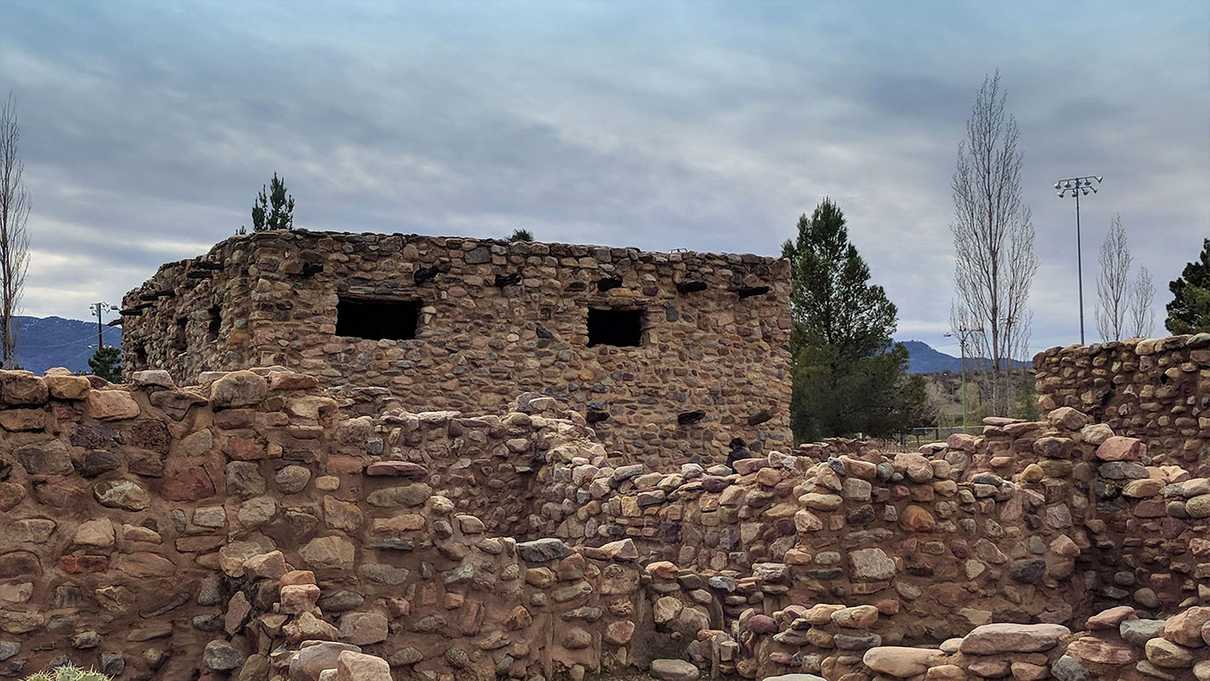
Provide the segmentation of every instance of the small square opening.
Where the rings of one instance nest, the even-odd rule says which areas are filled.
[[[337,310],[336,335],[373,340],[406,340],[416,338],[422,301],[416,300],[365,299],[339,297]]]
[[[641,346],[643,326],[643,311],[639,309],[615,308],[588,308],[588,346],[605,345],[631,347]]]

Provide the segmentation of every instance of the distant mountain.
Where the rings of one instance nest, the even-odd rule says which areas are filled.
[[[53,367],[64,367],[77,372],[87,372],[88,360],[95,351],[97,340],[97,323],[51,316],[44,318],[17,316],[15,320],[17,341],[16,356],[20,367],[38,373]],[[121,328],[105,326],[102,331],[106,345],[121,345]]]
[[[16,320],[17,330],[17,355],[19,364],[22,368],[40,373],[51,367],[64,367],[80,373],[88,370],[87,362],[94,352],[96,343],[96,322],[60,318],[55,316],[43,318],[18,316]],[[960,358],[940,352],[921,340],[902,341],[909,354],[909,372],[916,374],[951,372],[960,372]],[[105,326],[103,332],[106,345],[121,345],[121,328]],[[967,358],[967,369],[971,370],[988,361],[980,358]],[[1028,366],[1030,362],[1016,362],[1016,366]]]
[[[910,340],[901,342],[909,352],[909,372],[916,374],[925,374],[949,372],[958,374],[961,370],[961,361],[959,357],[955,357],[938,351],[922,341]],[[989,360],[983,358],[967,357],[966,370],[973,370],[990,364]],[[1018,368],[1031,366],[1031,361],[1013,361],[1013,366]]]

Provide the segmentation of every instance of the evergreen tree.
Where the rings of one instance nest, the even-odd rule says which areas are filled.
[[[880,286],[870,284],[868,267],[848,238],[843,212],[830,199],[825,199],[808,218],[805,214],[799,218],[796,239],[783,244],[783,256],[791,261],[791,293],[793,383],[791,422],[798,441],[817,440],[824,437],[853,434],[888,435],[907,424],[908,412],[899,392],[907,366],[907,350],[890,339],[896,328],[896,309]]]
[[[528,229],[522,228],[518,228],[509,236],[508,240],[511,242],[530,242],[534,240],[532,233]]]
[[[253,232],[293,229],[293,211],[295,204],[292,195],[288,195],[284,181],[275,172],[268,187],[263,186],[252,209]]]
[[[93,374],[113,383],[120,383],[122,379],[122,361],[120,348],[109,346],[98,349],[88,361],[89,367]]]
[[[1170,283],[1169,288],[1175,298],[1165,307],[1168,313],[1166,327],[1173,334],[1186,334],[1210,332],[1210,239],[1204,239],[1199,259],[1186,265],[1180,277]]]

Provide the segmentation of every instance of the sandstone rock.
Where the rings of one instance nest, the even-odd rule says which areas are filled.
[[[61,400],[77,401],[86,398],[91,387],[89,380],[85,376],[65,375],[49,375],[43,378],[48,389],[50,397]]]
[[[1210,607],[1202,607],[1194,606],[1167,619],[1163,631],[1163,636],[1170,641],[1189,647],[1200,647],[1206,644],[1202,637],[1203,627],[1210,623]]]
[[[233,670],[241,666],[245,658],[244,653],[226,641],[214,640],[206,644],[203,654],[203,661],[208,668],[215,671],[228,671]]]
[[[348,570],[353,567],[355,549],[353,544],[346,538],[339,536],[330,536],[313,539],[299,550],[299,555],[310,565],[319,569]]]
[[[926,509],[917,505],[908,505],[900,515],[900,523],[903,528],[911,531],[920,532],[928,532],[933,530],[936,525],[936,521],[930,512]]]
[[[1166,669],[1183,669],[1192,667],[1195,660],[1193,650],[1159,637],[1148,640],[1145,646],[1146,658],[1155,666]]]
[[[695,681],[700,678],[700,673],[696,666],[683,660],[663,659],[656,659],[651,662],[650,672],[654,678],[663,681]]]
[[[17,370],[0,370],[0,404],[12,406],[35,406],[44,404],[48,398],[48,389],[43,379],[28,372]]]
[[[218,408],[228,408],[255,405],[260,403],[266,396],[268,392],[268,383],[264,378],[250,371],[243,370],[227,373],[210,385],[210,400],[213,407]]]
[[[675,620],[681,613],[683,608],[683,604],[679,599],[669,596],[665,596],[658,599],[654,605],[653,610],[653,618],[656,624],[666,624]]]
[[[82,522],[78,527],[72,542],[77,545],[99,547],[109,547],[115,544],[115,532],[112,522],[105,518]]]
[[[878,548],[852,550],[849,555],[852,566],[852,578],[856,581],[881,581],[893,579],[896,573],[896,566],[894,560],[890,559],[882,549]]]
[[[835,611],[830,615],[831,622],[842,628],[861,629],[867,629],[877,622],[879,615],[877,608],[870,605],[863,605],[859,606],[847,607]]]
[[[1057,645],[1061,638],[1071,633],[1067,627],[1055,624],[1037,624],[1029,625],[1006,623],[998,623],[980,626],[972,631],[963,639],[960,649],[964,654],[993,655],[1006,653],[1047,651]]]
[[[903,679],[926,673],[929,668],[943,662],[947,656],[942,651],[933,649],[887,646],[868,649],[861,660],[870,670]]]
[[[0,411],[0,427],[11,432],[30,432],[44,429],[47,421],[47,412],[41,409],[8,409]]]
[[[86,403],[86,412],[89,417],[103,421],[121,420],[137,417],[140,413],[140,409],[137,403],[127,391],[113,389],[111,390],[92,390],[88,393]]]
[[[366,500],[370,505],[380,507],[411,507],[423,505],[432,495],[433,491],[431,487],[424,483],[413,483],[376,490],[367,496]]]
[[[292,656],[289,666],[290,681],[317,681],[321,670],[335,668],[340,654],[347,651],[357,652],[361,650],[358,646],[330,641],[314,641],[309,644],[305,644]]]
[[[390,666],[387,661],[381,658],[352,651],[342,651],[337,659],[335,681],[392,681]]]
[[[398,477],[417,481],[427,479],[429,474],[427,469],[419,464],[403,461],[380,461],[369,464],[364,472],[369,476],[379,476]]]
[[[131,382],[136,385],[143,387],[172,388],[176,387],[174,382],[168,371],[160,369],[151,369],[132,372]]]
[[[1146,452],[1146,446],[1141,440],[1129,437],[1114,436],[1108,438],[1102,442],[1095,452],[1095,457],[1103,461],[1135,461],[1141,458]]]
[[[341,637],[344,641],[356,645],[364,645],[376,643],[386,640],[389,632],[387,618],[383,614],[375,612],[350,612],[341,616],[339,628]]]
[[[1135,662],[1138,658],[1136,650],[1127,643],[1111,641],[1092,636],[1082,636],[1069,643],[1066,649],[1066,654],[1087,662],[1101,664],[1120,665]]]
[[[1092,420],[1089,416],[1070,407],[1061,407],[1052,411],[1047,414],[1047,420],[1054,425],[1072,431],[1079,431],[1085,426],[1090,424]]]
[[[101,505],[113,508],[118,508],[130,511],[142,511],[149,507],[151,503],[150,493],[138,483],[131,480],[107,480],[95,483],[92,488],[94,496]]]

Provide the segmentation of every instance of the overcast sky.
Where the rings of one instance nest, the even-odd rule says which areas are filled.
[[[254,193],[277,170],[297,200],[296,223],[307,228],[499,237],[522,225],[542,240],[776,254],[802,214],[830,195],[846,213],[852,238],[900,311],[900,339],[916,338],[957,353],[946,338],[952,271],[950,179],[962,128],[983,77],[998,68],[1021,129],[1027,200],[1033,210],[1041,266],[1032,296],[1035,350],[1078,339],[1073,202],[1056,198],[1051,186],[1058,176],[1104,175],[1103,192],[1083,202],[1086,319],[1092,339],[1096,252],[1114,212],[1121,212],[1137,263],[1149,267],[1157,284],[1156,333],[1160,334],[1168,284],[1210,231],[1210,3],[1204,2],[792,2],[416,3],[119,2],[7,0],[0,7],[0,89],[14,92],[21,120],[27,183],[33,200],[32,253],[24,313],[85,318],[93,300],[117,301],[164,262],[199,255],[247,222]]]

